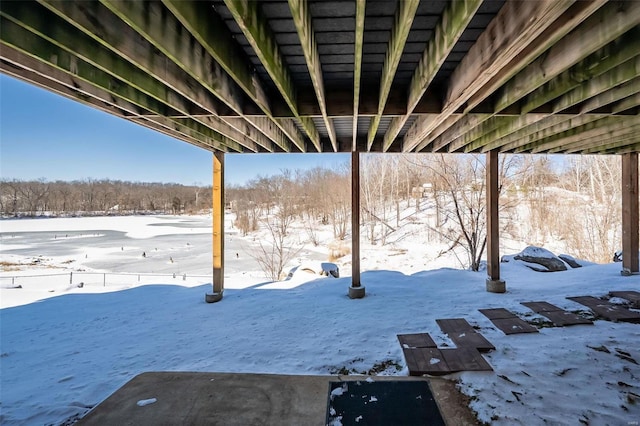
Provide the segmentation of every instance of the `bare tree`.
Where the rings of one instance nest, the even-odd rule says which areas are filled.
[[[275,281],[281,279],[284,268],[299,252],[303,247],[300,241],[296,240],[290,233],[290,229],[297,213],[297,200],[294,181],[292,183],[290,172],[284,170],[282,174],[267,180],[268,190],[272,195],[273,211],[265,216],[261,222],[271,237],[267,240],[259,239],[257,251],[251,256],[256,260],[267,277]]]

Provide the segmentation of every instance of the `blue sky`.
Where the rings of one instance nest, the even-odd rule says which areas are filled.
[[[88,178],[152,182],[175,182],[189,185],[194,184],[211,185],[212,156],[210,152],[76,102],[13,78],[0,74],[0,178],[7,179],[79,180]],[[253,177],[277,174],[283,169],[305,169],[320,166],[331,167],[348,161],[348,154],[227,154],[225,161],[225,180],[227,184],[242,184]]]

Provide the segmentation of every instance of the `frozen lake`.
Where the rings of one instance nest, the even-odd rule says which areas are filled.
[[[131,217],[25,219],[0,220],[0,255],[4,262],[26,261],[33,258],[50,259],[53,265],[107,272],[181,274],[211,275],[212,269],[212,225],[210,216],[135,216]],[[260,275],[260,267],[251,255],[256,242],[254,237],[241,237],[232,226],[228,218],[225,233],[225,275],[243,274]],[[300,261],[311,260],[326,261],[326,253],[305,249],[300,252]]]

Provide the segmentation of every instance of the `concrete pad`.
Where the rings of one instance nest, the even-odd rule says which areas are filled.
[[[172,372],[151,372],[138,375],[79,420],[77,425],[103,425],[107,424],[130,425],[150,424],[157,425],[189,424],[194,425],[319,425],[325,425],[328,396],[329,382],[365,380],[364,376],[305,376],[254,374]],[[428,381],[445,422],[449,425],[473,425],[477,424],[466,403],[465,399],[455,388],[455,383],[447,380],[437,380],[418,377],[394,376],[374,376],[373,381],[396,380],[421,380]]]

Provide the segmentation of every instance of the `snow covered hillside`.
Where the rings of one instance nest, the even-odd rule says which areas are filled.
[[[592,265],[555,273],[537,273],[517,262],[502,263],[502,275],[507,283],[507,294],[486,293],[484,272],[461,271],[455,253],[441,254],[442,247],[429,241],[419,220],[394,234],[386,246],[363,244],[363,282],[368,296],[353,301],[346,296],[350,280],[350,255],[334,260],[340,268],[341,279],[299,273],[289,280],[269,284],[249,254],[257,235],[239,236],[229,224],[225,244],[225,297],[219,304],[205,304],[204,295],[211,287],[210,280],[195,275],[210,273],[211,251],[210,217],[124,217],[98,221],[94,218],[0,221],[1,240],[0,259],[4,269],[0,278],[0,424],[58,424],[78,418],[137,374],[147,371],[203,371],[302,374],[356,373],[408,375],[397,333],[429,332],[440,346],[453,345],[434,321],[439,318],[465,318],[497,347],[485,357],[495,371],[450,375],[471,399],[471,407],[482,421],[497,425],[586,424],[632,424],[640,419],[640,325],[597,320],[593,325],[540,328],[539,333],[505,336],[477,309],[504,307],[531,321],[542,319],[519,302],[543,300],[573,312],[587,309],[565,297],[582,295],[603,296],[613,290],[639,290],[640,276],[620,277],[620,264]],[[82,287],[54,282],[57,277],[27,277],[31,275],[80,272],[140,272],[164,274],[139,281],[132,275],[128,281],[88,283]],[[306,245],[289,267],[303,262],[328,260],[330,231],[324,232],[321,246]],[[527,243],[506,240],[503,252],[509,255],[521,250]],[[10,277],[15,277],[22,288],[12,288]],[[300,243],[306,240],[299,229]]]

